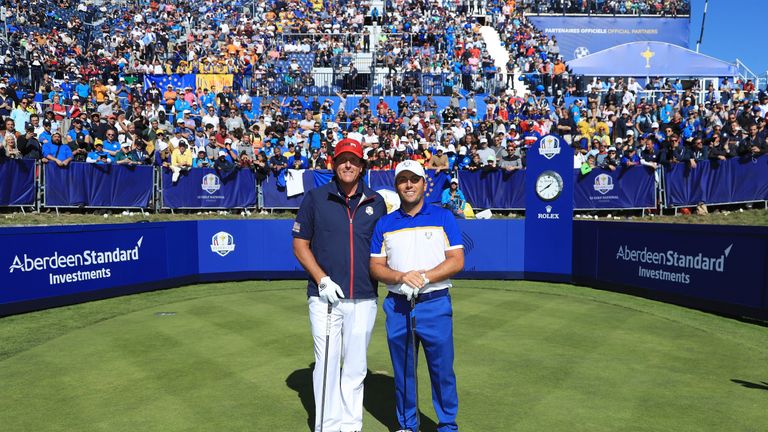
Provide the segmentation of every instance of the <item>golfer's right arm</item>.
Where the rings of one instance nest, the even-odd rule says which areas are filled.
[[[302,266],[312,278],[318,284],[323,277],[327,276],[326,274],[319,265],[311,250],[309,240],[298,238],[293,238],[293,251],[296,258]]]
[[[370,259],[370,272],[372,277],[388,285],[395,285],[405,283],[414,288],[423,288],[424,282],[420,272],[414,270],[407,272],[402,272],[391,269],[388,265],[386,257],[376,257],[372,256]]]

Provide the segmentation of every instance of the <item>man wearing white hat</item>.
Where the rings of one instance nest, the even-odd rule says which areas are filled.
[[[416,361],[413,348],[423,343],[433,390],[433,403],[438,419],[438,431],[458,430],[456,419],[458,404],[455,375],[453,368],[454,353],[452,329],[452,308],[448,289],[452,286],[450,278],[464,267],[464,258],[461,232],[450,210],[425,203],[426,175],[421,163],[411,160],[398,163],[395,173],[395,186],[402,205],[399,209],[381,218],[375,227],[371,244],[370,268],[372,277],[386,284],[389,292],[382,306],[386,314],[387,337],[394,372],[396,417],[402,431],[419,431],[419,417],[415,382],[416,374]]]

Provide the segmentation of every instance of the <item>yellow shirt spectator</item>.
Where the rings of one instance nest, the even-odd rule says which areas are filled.
[[[187,146],[182,144],[179,148],[173,151],[171,165],[174,167],[190,167],[192,164],[192,153],[187,148]]]

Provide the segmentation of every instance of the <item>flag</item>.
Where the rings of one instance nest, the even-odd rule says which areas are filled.
[[[194,74],[186,74],[184,75],[175,74],[171,75],[144,75],[144,90],[146,91],[149,87],[151,83],[155,83],[161,91],[165,91],[166,86],[170,84],[175,89],[180,88],[191,87],[194,91],[195,89],[196,82]]]
[[[437,172],[429,169],[425,170],[427,174],[427,186],[424,201],[429,204],[436,203],[440,203],[442,198],[442,191],[449,187],[450,175],[444,171]]]
[[[233,78],[234,78],[232,74],[196,74],[196,83],[198,88],[209,89],[214,87],[219,90],[225,87],[233,87]]]

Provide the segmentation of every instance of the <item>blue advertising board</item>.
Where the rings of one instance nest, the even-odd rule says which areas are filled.
[[[576,178],[574,188],[574,202],[575,208],[580,210],[589,209],[633,209],[656,208],[656,183],[654,170],[641,166],[624,168],[620,167],[613,171],[607,169],[597,168],[582,176],[580,171],[576,171]]]
[[[684,304],[693,305],[690,300],[737,306],[757,310],[766,308],[766,261],[768,257],[768,229],[757,227],[719,227],[674,224],[578,222],[576,232],[574,272],[576,281],[587,283],[599,282],[610,289],[621,286],[638,288],[686,300]]]
[[[18,302],[128,285],[134,285],[168,278],[168,239],[163,225],[107,225],[64,227],[35,227],[6,229],[0,230],[0,243],[13,246],[0,248],[0,269],[3,273],[0,294],[0,304]]]
[[[226,273],[233,274],[239,273],[243,276],[270,278],[304,278],[304,271],[293,255],[291,231],[293,220],[229,221],[221,220],[198,221],[197,232],[199,272],[201,275]]]
[[[621,44],[640,41],[655,41],[666,42],[688,48],[689,42],[690,21],[688,17],[681,18],[642,18],[627,16],[606,17],[540,16],[527,16],[531,23],[547,35],[556,37],[560,49],[560,53],[566,61],[600,51]]]
[[[247,208],[256,206],[256,183],[255,174],[250,170],[237,170],[227,173],[210,168],[196,168],[182,173],[177,182],[172,182],[172,173],[167,168],[162,171],[163,208]]]

